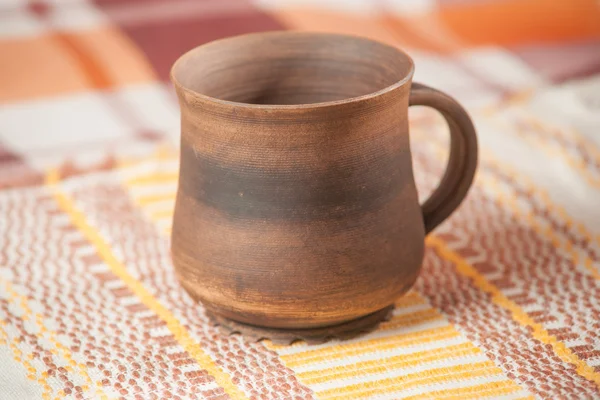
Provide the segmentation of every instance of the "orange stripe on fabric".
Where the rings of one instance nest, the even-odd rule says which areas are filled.
[[[222,370],[191,336],[186,329],[173,314],[156,299],[141,283],[128,273],[127,268],[116,258],[110,247],[95,229],[88,223],[84,214],[78,210],[68,195],[60,189],[60,178],[57,171],[52,171],[47,176],[47,184],[52,190],[53,194],[61,209],[69,215],[73,223],[78,229],[95,248],[98,254],[115,275],[120,278],[148,309],[152,310],[159,318],[165,322],[167,327],[173,336],[188,354],[198,362],[199,366],[213,376],[218,385],[222,387],[229,396],[234,399],[246,399],[245,395],[232,381],[228,373]]]
[[[593,382],[600,388],[600,373],[583,361],[564,344],[548,333],[543,326],[535,322],[521,307],[511,300],[506,297],[497,287],[492,284],[462,257],[456,252],[452,250],[439,238],[435,236],[429,236],[426,240],[427,244],[431,247],[443,258],[453,263],[460,274],[471,279],[476,287],[485,292],[491,295],[492,301],[503,308],[511,312],[513,319],[520,324],[530,329],[532,337],[543,343],[551,346],[555,354],[563,361],[575,365],[577,374]]]
[[[110,78],[101,67],[99,67],[98,62],[94,60],[92,55],[84,49],[77,34],[59,33],[58,32],[51,35],[51,38],[56,41],[69,53],[71,60],[77,64],[88,80],[90,88],[103,89],[113,86]]]
[[[41,37],[13,38],[9,40],[0,40],[0,98],[0,103],[4,103],[27,100],[64,93],[68,93],[85,90],[87,86],[86,79],[70,61],[62,48],[49,36]]]
[[[426,26],[421,26],[421,22],[425,17],[423,16],[402,18],[382,8],[380,20],[382,25],[388,28],[396,40],[404,46],[411,48],[433,52],[439,54],[445,54],[462,49],[459,45],[451,41],[449,37],[442,38],[430,34]]]
[[[381,24],[378,17],[331,11],[323,9],[285,7],[285,9],[272,10],[268,10],[269,14],[276,18],[283,25],[296,30],[327,32],[344,33],[363,36],[390,44],[395,46],[398,42],[394,36]]]
[[[440,5],[439,14],[440,20],[452,31],[469,45],[498,45],[513,46],[523,44],[545,42],[556,42],[600,37],[600,6],[596,0],[571,0],[565,1],[543,0],[504,0],[502,1],[467,2],[463,4]]]
[[[8,38],[0,38],[0,88],[0,102],[9,102],[29,100],[37,98],[85,91],[91,89],[102,89],[130,84],[151,82],[156,80],[156,76],[145,56],[129,38],[113,27],[101,27],[89,30],[65,33],[52,32],[40,37]]]
[[[438,13],[427,13],[422,15],[408,16],[395,15],[382,8],[381,12],[382,16],[382,23],[385,24],[394,35],[397,40],[408,41],[408,46],[432,52],[446,56],[461,52],[468,47],[464,42],[440,21]],[[488,87],[492,88],[505,96],[509,96],[505,88],[492,81],[487,77],[481,74],[481,72],[457,59],[453,59],[453,65],[464,70],[465,74],[471,76]]]
[[[77,40],[77,45],[81,51],[89,57],[102,71],[107,80],[111,82],[114,87],[124,86],[129,84],[154,82],[158,79],[154,69],[145,55],[137,45],[124,33],[115,27],[106,27],[101,29],[79,32],[76,34]]]

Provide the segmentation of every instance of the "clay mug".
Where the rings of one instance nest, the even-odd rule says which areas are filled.
[[[181,153],[179,182],[172,233],[172,253],[175,269],[184,288],[212,314],[250,326],[284,329],[307,329],[342,325],[385,309],[414,284],[422,264],[425,235],[448,217],[463,200],[472,182],[477,162],[477,144],[474,126],[464,109],[448,95],[412,81],[414,66],[410,57],[395,47],[358,37],[326,33],[269,32],[228,38],[208,43],[187,52],[174,64],[171,75],[181,106]],[[423,105],[439,110],[450,127],[451,148],[447,170],[439,186],[422,207],[418,202],[409,144],[408,105]]]

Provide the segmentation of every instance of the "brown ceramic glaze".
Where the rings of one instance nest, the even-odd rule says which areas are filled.
[[[425,234],[449,216],[462,201],[472,181],[476,166],[477,150],[475,130],[466,112],[451,97],[425,86],[411,83],[413,64],[409,57],[398,49],[366,39],[332,34],[274,32],[229,38],[203,45],[182,56],[173,67],[172,78],[179,96],[182,114],[181,166],[172,237],[172,252],[176,270],[185,289],[215,314],[242,323],[281,329],[319,328],[344,323],[385,309],[413,285],[422,264]],[[450,124],[451,152],[448,169],[438,189],[423,206],[419,206],[412,168],[407,113],[409,104],[430,106],[439,110]]]

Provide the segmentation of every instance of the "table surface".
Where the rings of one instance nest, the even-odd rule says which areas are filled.
[[[600,3],[593,0],[437,0],[402,1],[150,0],[2,0],[0,10],[0,399],[109,398],[241,399],[378,398],[600,398]],[[406,49],[416,61],[416,80],[446,91],[463,103],[474,119],[480,137],[480,164],[475,184],[461,208],[429,237],[422,273],[412,292],[398,300],[392,319],[365,337],[316,345],[277,346],[269,342],[249,343],[238,335],[225,336],[209,323],[203,308],[193,302],[179,286],[170,261],[169,236],[178,169],[179,116],[177,102],[167,78],[174,59],[191,47],[217,38],[247,32],[280,29],[335,31],[371,37]],[[436,186],[444,168],[448,138],[440,116],[424,108],[410,111],[414,171],[422,199]]]

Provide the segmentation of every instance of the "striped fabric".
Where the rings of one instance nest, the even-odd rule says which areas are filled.
[[[595,0],[376,0],[1,0],[0,5],[0,399],[318,399],[461,399],[600,398],[600,67],[600,3]],[[169,239],[178,172],[179,119],[177,102],[167,78],[171,63],[187,49],[213,39],[248,32],[281,29],[332,31],[363,35],[401,47],[414,56],[417,80],[448,92],[467,106],[479,131],[481,159],[475,185],[458,211],[429,237],[422,274],[411,292],[398,300],[392,317],[375,331],[352,340],[282,346],[222,334],[178,284],[170,259]],[[422,199],[438,184],[447,155],[448,139],[440,115],[417,107],[410,114],[414,169]]]

